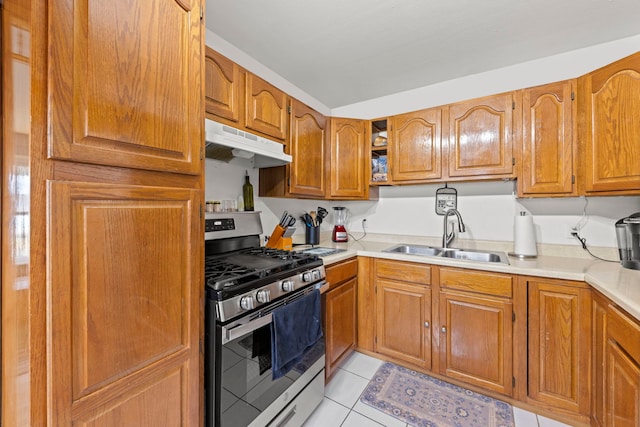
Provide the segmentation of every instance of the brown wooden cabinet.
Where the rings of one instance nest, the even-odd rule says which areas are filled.
[[[590,403],[591,295],[588,285],[582,282],[572,282],[539,278],[527,278],[528,292],[528,364],[528,399],[556,409],[565,410],[588,417],[590,411]]]
[[[421,182],[432,180],[438,180],[442,178],[442,112],[440,108],[435,108],[394,116],[392,120],[392,135],[389,142],[389,162],[392,182],[396,184],[400,183]]]
[[[51,258],[50,280],[51,296],[47,306],[48,317],[47,340],[51,345],[48,351],[51,407],[51,419],[56,426],[86,423],[143,425],[147,424],[196,425],[197,421],[200,387],[198,369],[201,314],[193,273],[202,266],[195,259],[199,251],[190,238],[200,234],[198,210],[200,196],[196,190],[112,184],[57,181],[50,184],[49,191],[51,203],[49,220],[54,224],[49,235]],[[162,230],[162,244],[158,244],[158,230]]]
[[[575,156],[574,140],[577,105],[575,101],[576,80],[569,80],[522,90],[522,147],[518,181],[518,196],[523,197],[544,197],[577,195],[574,172]]]
[[[97,164],[200,175],[202,167],[201,152],[203,143],[202,126],[184,125],[202,121],[202,95],[200,91],[202,75],[200,1],[186,0],[179,5],[173,0],[155,0],[149,5],[120,1],[109,2],[108,6],[72,0],[66,0],[51,4],[49,22],[50,54],[48,58],[49,82],[48,154],[50,158]]]
[[[204,25],[200,18],[204,3],[198,0],[171,0],[94,2],[63,0],[52,2],[29,2],[31,22],[21,36],[30,50],[23,69],[32,85],[22,93],[26,105],[32,105],[21,145],[13,145],[30,167],[21,166],[20,179],[31,182],[26,193],[17,194],[28,227],[18,243],[29,261],[23,276],[20,302],[27,301],[28,313],[16,326],[12,346],[5,339],[5,319],[14,315],[12,307],[6,311],[3,276],[3,384],[18,384],[15,395],[2,396],[2,425],[165,425],[197,426],[201,421],[201,336],[203,283],[203,249],[201,209],[203,202],[202,123],[204,118],[202,93]],[[18,343],[25,354],[6,365],[5,352]],[[3,247],[3,274],[6,260],[15,248]],[[11,413],[20,412],[19,424],[14,424]],[[19,371],[19,378],[4,375]]]
[[[288,141],[284,150],[292,156],[292,161],[289,165],[277,167],[260,169],[259,190],[259,197],[295,197],[324,199],[327,193],[327,174],[325,168],[329,166],[326,144],[327,132],[327,121],[326,117],[296,99],[291,99],[289,116],[290,120]]]
[[[329,198],[367,199],[369,186],[365,161],[367,145],[366,140],[366,121],[357,119],[339,118],[330,118],[330,164],[328,169],[330,176],[330,185]]]
[[[440,287],[439,302],[440,308],[438,330],[440,334],[440,373],[502,394],[511,395],[513,371],[512,364],[512,314],[512,277],[507,275],[449,268],[440,268]]]
[[[592,392],[592,399],[594,406],[591,419],[593,425],[604,426],[624,426],[634,427],[640,425],[640,322],[634,319],[601,294],[595,293],[594,298],[594,312],[599,314],[594,323],[594,336],[602,338],[595,340],[593,349],[594,359],[594,386]]]
[[[326,277],[330,287],[328,291],[323,295],[324,305],[324,329],[326,349],[325,378],[330,379],[342,361],[346,359],[355,349],[357,334],[357,284],[358,262],[353,258],[326,268]]]
[[[290,132],[288,149],[293,158],[289,166],[288,193],[295,196],[323,198],[327,191],[325,167],[328,163],[326,153],[327,122],[326,117],[296,99],[292,99],[291,103]]]
[[[514,178],[515,153],[513,139],[513,124],[517,93],[513,92],[489,96],[458,103],[448,106],[448,145],[449,167],[448,174],[450,179],[483,179]]]
[[[375,348],[377,352],[427,369],[431,369],[431,289],[429,285],[431,281],[431,269],[428,265],[380,260],[376,260],[376,307],[377,311]]]
[[[247,72],[245,76],[245,125],[248,130],[255,131],[284,142],[287,136],[287,107],[289,98],[287,94],[254,74]]]
[[[212,119],[220,121],[228,120],[229,124],[237,126],[240,124],[241,102],[241,94],[244,94],[243,81],[243,74],[237,64],[208,47],[205,47],[205,80],[204,85],[205,107],[205,111],[208,115],[212,115]]]
[[[583,126],[580,130],[580,140],[583,144],[584,158],[584,192],[589,195],[606,194],[640,194],[640,124],[640,53],[636,53],[592,72],[579,79],[579,112]]]

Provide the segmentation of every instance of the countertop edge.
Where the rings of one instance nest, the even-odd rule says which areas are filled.
[[[626,311],[640,322],[640,271],[625,269],[620,264],[586,259],[544,256],[531,260],[521,260],[509,257],[510,265],[500,264],[490,264],[467,261],[425,257],[416,255],[398,254],[383,252],[386,247],[393,246],[386,242],[367,242],[368,249],[364,247],[358,248],[332,245],[346,251],[322,258],[326,266],[357,256],[387,259],[443,266],[504,273],[511,274],[585,282],[604,295]],[[357,246],[365,246],[360,242]]]

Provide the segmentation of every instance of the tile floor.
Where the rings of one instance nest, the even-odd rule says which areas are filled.
[[[360,402],[359,399],[362,392],[383,361],[355,351],[341,366],[325,389],[325,399],[306,422],[303,427],[408,427],[406,423],[401,421]],[[567,425],[527,411],[514,407],[515,427],[568,427]]]

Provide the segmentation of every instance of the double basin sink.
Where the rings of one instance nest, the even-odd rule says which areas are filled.
[[[509,260],[505,253],[501,252],[493,252],[464,249],[444,248],[418,245],[414,245],[400,244],[384,250],[382,252],[392,253],[396,253],[413,255],[461,260],[480,262],[497,263],[509,264]]]

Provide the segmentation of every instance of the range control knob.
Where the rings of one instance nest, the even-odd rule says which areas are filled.
[[[310,272],[304,272],[302,276],[302,281],[305,282],[309,282],[313,280],[313,276],[312,272],[308,271]]]
[[[318,270],[313,270],[312,272],[313,280],[320,280],[321,276],[320,271]]]
[[[281,286],[282,291],[286,292],[290,292],[294,290],[294,282],[291,280],[284,280],[286,281],[282,281]]]
[[[254,300],[252,296],[250,295],[246,295],[248,296],[243,296],[240,300],[240,307],[245,310],[250,310],[254,308]]]
[[[256,298],[259,303],[266,303],[270,301],[270,290],[266,290],[262,289],[264,290],[259,290],[256,294]]]

